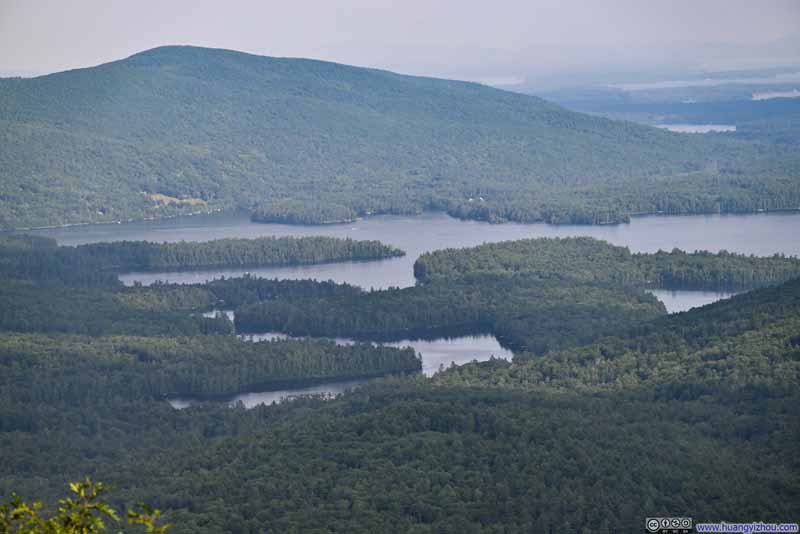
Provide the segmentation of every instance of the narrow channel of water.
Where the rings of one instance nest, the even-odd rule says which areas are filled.
[[[309,387],[259,392],[246,393],[238,395],[229,400],[228,404],[232,406],[242,403],[245,408],[252,408],[261,404],[268,405],[294,399],[301,396],[320,395],[332,398],[367,382],[369,380],[350,380],[324,383]],[[176,398],[168,401],[174,409],[184,409],[205,402],[189,399]]]
[[[383,345],[401,348],[412,347],[422,358],[422,373],[426,376],[431,376],[442,369],[454,365],[461,365],[474,361],[486,361],[492,358],[511,360],[513,356],[511,351],[502,347],[493,335],[475,335],[430,340],[408,339],[383,343]],[[320,394],[335,396],[364,383],[369,380],[349,380],[321,384],[309,387],[295,388],[272,391],[254,392],[238,395],[227,401],[232,405],[242,401],[247,408],[260,404],[269,404],[295,398],[302,395],[315,395]],[[238,338],[252,342],[276,341],[293,338],[287,334],[279,332],[264,332],[266,333],[238,334]],[[168,401],[176,409],[186,408],[199,402],[188,398],[173,398]],[[202,314],[207,317],[212,317],[219,313],[224,313],[233,321],[236,314],[231,310],[214,310]],[[332,338],[334,342],[341,345],[350,345],[356,342],[348,338]]]
[[[514,356],[511,351],[502,347],[497,339],[491,335],[473,335],[451,338],[440,338],[431,340],[419,339],[406,339],[379,343],[386,346],[401,348],[412,347],[422,358],[422,373],[430,377],[444,367],[448,367],[452,364],[460,365],[474,361],[486,361],[493,357],[501,359],[511,360]],[[241,339],[254,342],[282,340],[292,338],[286,334],[278,332],[269,332],[256,334],[238,334]],[[340,345],[352,345],[357,341],[347,338],[334,338],[331,340]]]
[[[422,373],[426,376],[431,376],[441,369],[474,361],[484,361],[494,358],[510,360],[513,356],[510,350],[502,348],[494,336],[483,335],[479,336],[465,336],[451,339],[423,340],[406,340],[384,343],[384,345],[401,348],[411,347],[422,357]],[[321,394],[333,397],[364,383],[369,380],[347,380],[320,384],[315,386],[272,391],[254,392],[237,395],[228,401],[231,405],[241,402],[248,408],[260,404],[268,404],[280,402],[304,395],[316,395]],[[262,334],[241,334],[241,338],[256,342],[280,340],[290,338],[284,333],[264,333]],[[199,402],[188,398],[173,398],[168,401],[175,409],[183,409]],[[334,341],[340,344],[352,344],[353,340],[335,337]]]

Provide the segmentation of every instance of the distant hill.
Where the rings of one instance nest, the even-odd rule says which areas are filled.
[[[409,76],[306,59],[278,59],[225,50],[172,46],[153,49],[113,63],[29,79],[0,79],[0,226],[15,227],[151,217],[232,207],[251,209],[260,220],[319,223],[345,220],[368,213],[415,213],[427,208],[447,209],[453,215],[477,219],[592,223],[619,222],[633,212],[743,211],[800,207],[799,159],[748,143],[682,135],[567,111],[541,99],[470,83]]]

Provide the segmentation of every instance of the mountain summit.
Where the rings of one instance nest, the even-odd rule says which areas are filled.
[[[167,45],[111,63],[29,79],[0,79],[0,225],[7,227],[130,219],[220,208],[249,208],[261,220],[316,223],[343,220],[370,213],[415,213],[425,208],[445,209],[456,216],[492,220],[600,223],[624,220],[630,212],[736,211],[799,205],[797,180],[751,174],[748,166],[756,151],[742,143],[688,136],[572,112],[535,97],[508,92],[473,83],[400,75],[385,71],[312,60],[263,57],[234,51]]]

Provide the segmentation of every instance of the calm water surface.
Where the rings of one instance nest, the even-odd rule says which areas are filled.
[[[541,237],[589,236],[626,246],[635,252],[654,252],[660,249],[707,250],[715,252],[724,249],[729,251],[762,256],[775,254],[800,255],[800,212],[744,215],[652,216],[634,218],[631,223],[612,226],[553,225],[512,223],[495,225],[473,221],[461,221],[440,213],[427,213],[416,217],[384,216],[371,217],[351,224],[320,226],[302,226],[252,223],[245,214],[200,216],[116,225],[97,225],[41,230],[34,232],[56,238],[61,245],[72,245],[102,241],[145,240],[158,242],[201,241],[227,237],[294,236],[322,235],[336,237],[379,240],[405,250],[407,256],[374,262],[355,262],[293,267],[236,269],[219,269],[207,271],[156,273],[131,273],[121,276],[122,281],[131,285],[135,280],[147,284],[157,280],[182,283],[201,282],[224,276],[239,276],[245,272],[272,278],[313,278],[353,284],[366,288],[406,287],[414,284],[413,263],[420,254],[437,249],[467,247],[489,242]]]
[[[668,313],[676,313],[686,311],[693,308],[703,306],[724,299],[731,297],[737,293],[705,291],[675,290],[647,290],[664,303]]]
[[[474,361],[486,361],[493,357],[510,360],[513,355],[509,350],[502,348],[494,336],[483,335],[481,336],[465,336],[453,339],[423,340],[402,340],[383,344],[396,347],[412,347],[422,358],[422,371],[425,376],[431,376],[442,368]],[[305,395],[316,395],[323,394],[333,397],[369,381],[369,379],[359,379],[325,383],[309,387],[248,393],[238,395],[226,402],[232,405],[241,402],[248,408],[261,404],[278,403]],[[285,333],[265,333],[263,334],[244,334],[239,337],[253,341],[277,340],[289,338]],[[183,409],[200,402],[189,398],[173,398],[168,401],[175,409]],[[333,340],[340,344],[352,344],[354,341],[344,338],[337,338]]]
[[[511,351],[502,347],[497,339],[491,335],[473,335],[454,338],[441,338],[433,340],[409,339],[380,343],[386,346],[401,348],[411,347],[422,357],[422,373],[430,377],[443,367],[448,367],[452,364],[459,365],[475,361],[486,361],[493,357],[501,359],[511,360],[513,356]],[[241,339],[254,342],[292,339],[287,334],[278,332],[267,332],[256,334],[238,334]],[[346,338],[333,338],[334,342],[341,345],[352,345],[356,341]]]
[[[658,124],[656,127],[679,133],[698,133],[700,134],[714,132],[736,132],[736,125],[720,124]]]
[[[273,403],[278,403],[302,396],[317,395],[325,395],[329,397],[335,397],[368,381],[369,380],[350,380],[336,382],[324,383],[304,388],[278,390],[240,394],[227,401],[232,406],[241,402],[247,409],[263,404],[269,405]],[[190,399],[170,399],[169,402],[172,407],[178,409],[183,409],[203,402]]]
[[[422,358],[422,372],[427,376],[431,376],[439,370],[441,366],[447,367],[453,364],[459,365],[473,361],[485,361],[493,357],[511,360],[513,356],[511,351],[502,347],[497,339],[491,335],[473,335],[453,338],[441,338],[433,340],[413,339],[406,339],[382,343],[383,345],[401,348],[412,347]],[[265,332],[261,333],[241,333],[236,336],[243,340],[253,342],[285,340],[293,337],[281,332]],[[224,313],[231,321],[235,321],[235,312],[231,310],[214,310],[202,314],[206,317],[213,317],[218,313]],[[353,345],[356,341],[349,338],[334,338],[331,340],[340,345]]]
[[[635,252],[652,252],[677,248],[689,251],[704,250],[715,252],[723,249],[734,252],[763,256],[778,253],[800,256],[800,212],[744,215],[655,216],[634,218],[630,224],[611,226],[587,226],[508,223],[500,225],[454,219],[442,213],[427,213],[417,217],[383,216],[372,217],[350,224],[323,226],[302,226],[252,223],[245,214],[199,216],[117,225],[97,225],[41,230],[34,233],[55,237],[61,245],[73,245],[103,241],[144,240],[159,242],[202,241],[227,237],[292,236],[320,235],[358,239],[375,239],[407,251],[406,257],[370,262],[356,262],[281,268],[222,269],[206,271],[157,273],[128,273],[120,277],[127,285],[137,281],[147,284],[157,280],[181,283],[203,282],[222,276],[241,276],[245,271],[261,277],[294,279],[311,278],[349,283],[365,288],[407,287],[414,284],[413,263],[420,254],[437,249],[467,247],[489,242],[541,237],[590,236],[628,247]],[[430,376],[444,364],[512,357],[492,336],[469,336],[460,338],[429,341],[407,340],[391,343],[397,346],[410,346],[423,356],[423,373]],[[230,402],[242,402],[247,406],[275,402],[300,395],[325,393],[334,396],[364,382],[358,380],[323,384],[307,388],[244,394],[236,397]],[[729,293],[654,290],[654,294],[664,302],[669,312],[674,313],[729,297]],[[286,337],[278,332],[252,335],[254,340]],[[181,409],[191,404],[190,399],[173,399],[170,404]]]

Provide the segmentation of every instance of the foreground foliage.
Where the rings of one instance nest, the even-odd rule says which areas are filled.
[[[52,517],[46,518],[40,513],[45,506],[40,502],[27,503],[15,495],[9,503],[0,505],[0,533],[5,534],[19,533],[24,534],[91,534],[107,531],[106,523],[110,521],[117,524],[120,520],[118,512],[101,498],[108,488],[100,482],[93,483],[87,478],[84,482],[70,483],[69,487],[74,497],[60,500],[58,509]],[[142,504],[139,511],[131,509],[127,513],[127,522],[131,525],[142,525],[148,534],[166,534],[171,525],[160,525],[155,524],[162,513]]]

